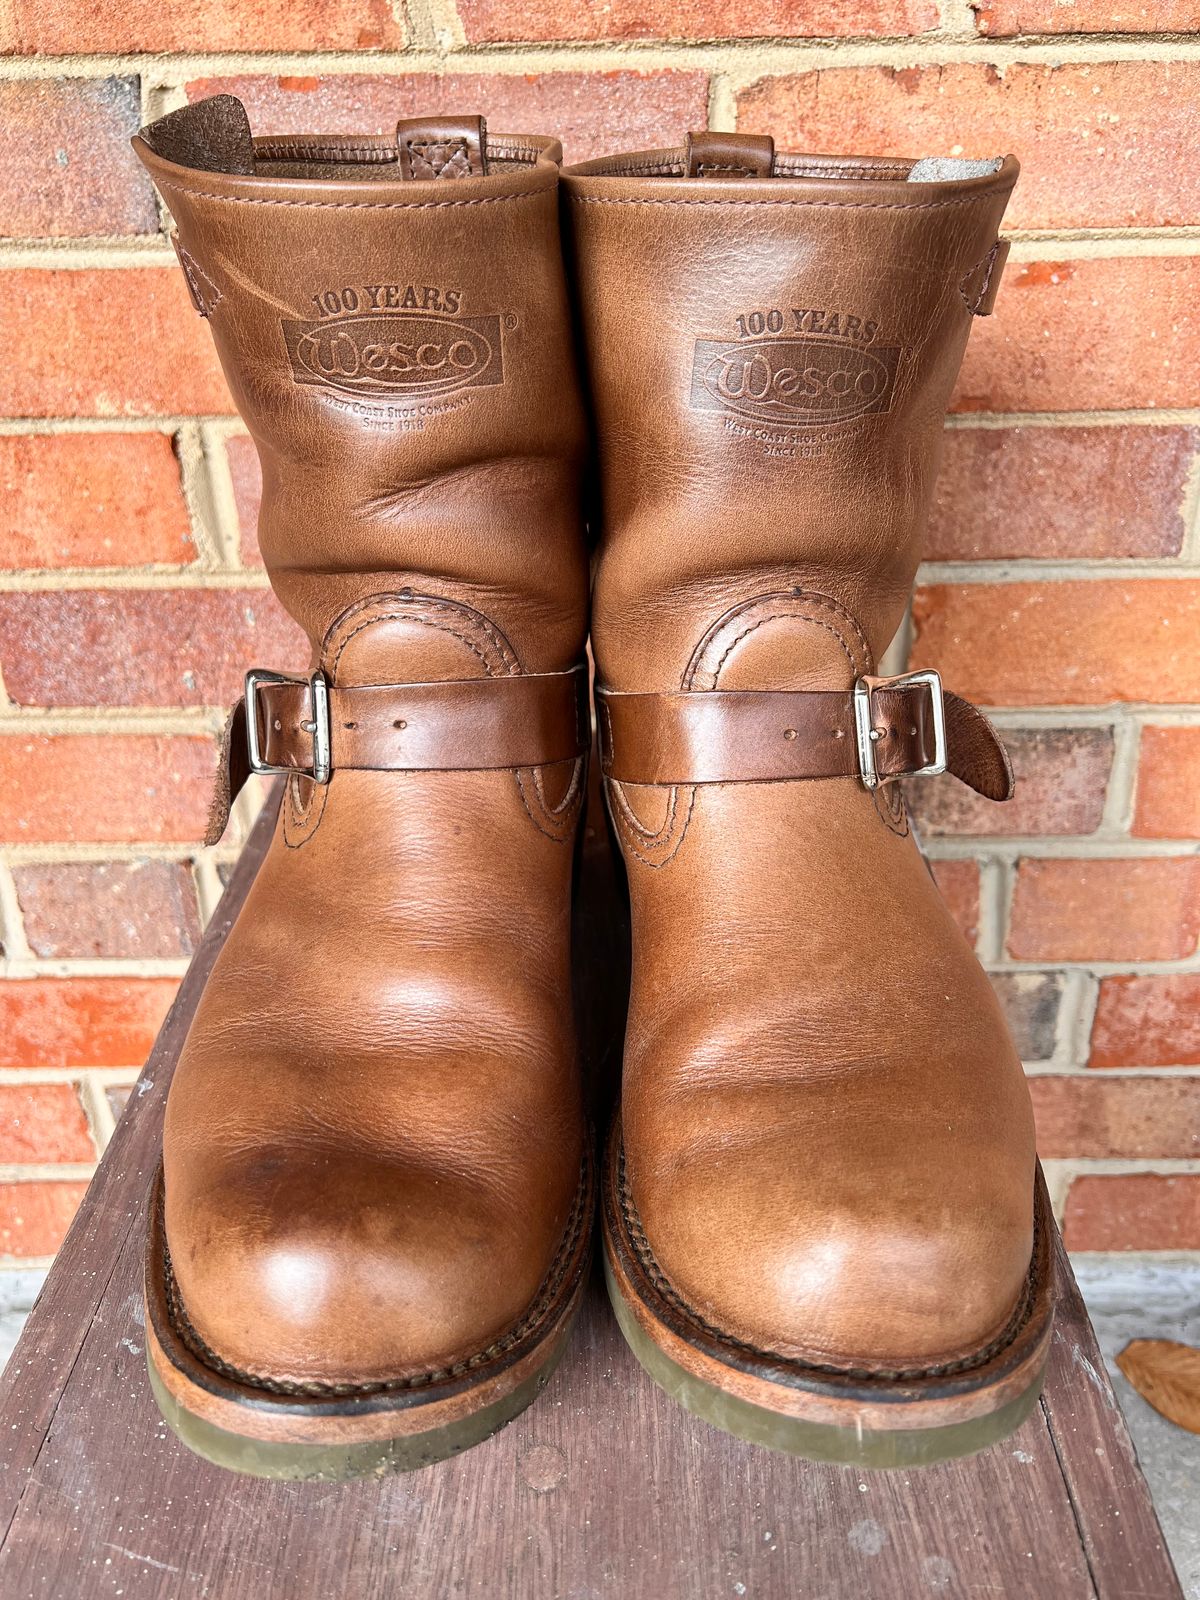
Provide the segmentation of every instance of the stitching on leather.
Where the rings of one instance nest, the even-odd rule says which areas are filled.
[[[616,799],[621,811],[621,818],[635,834],[626,836],[629,847],[636,858],[649,868],[658,869],[670,863],[678,853],[684,841],[694,808],[697,790],[695,785],[689,786],[688,806],[677,838],[669,853],[657,859],[653,859],[638,847],[636,833],[649,845],[659,840],[669,838],[677,815],[680,785],[672,786],[670,807],[667,818],[659,830],[652,832],[643,825],[629,806],[619,782],[606,780],[610,792]]]
[[[530,820],[538,831],[553,842],[561,844],[569,837],[571,826],[578,809],[576,803],[582,791],[579,780],[583,757],[578,757],[567,792],[556,810],[545,805],[542,795],[538,768],[516,769],[514,774],[520,800]],[[559,831],[554,831],[543,823],[534,812],[529,803],[523,780],[525,771],[532,772],[538,793],[539,806],[546,820],[556,823]]]
[[[191,283],[196,296],[203,307],[203,315],[209,318],[224,298],[218,286],[176,237],[176,249],[185,273]],[[200,283],[208,291],[208,295],[201,293],[199,287]]]
[[[575,1253],[588,1209],[589,1161],[585,1151],[580,1180],[562,1243],[531,1305],[520,1320],[484,1350],[451,1365],[402,1378],[345,1384],[280,1380],[236,1366],[214,1352],[197,1331],[187,1314],[174,1274],[164,1228],[163,1233],[162,1266],[164,1273],[164,1292],[171,1326],[189,1350],[217,1372],[245,1385],[276,1394],[322,1397],[362,1396],[413,1389],[460,1376],[506,1353],[537,1327],[551,1309]]]
[[[464,200],[358,201],[339,202],[228,195],[203,190],[156,175],[155,180],[159,188],[175,190],[189,197],[240,205],[277,206],[310,209],[353,209],[382,211],[493,205],[526,200],[554,190],[558,180],[516,194],[487,196]]]
[[[815,209],[864,209],[874,211],[921,211],[975,205],[994,200],[1008,193],[1011,185],[974,194],[936,201],[902,202],[862,202],[761,197],[751,198],[660,198],[580,195],[567,191],[570,201],[579,204],[674,206],[768,206]]]
[[[621,1214],[639,1262],[660,1294],[705,1332],[725,1344],[752,1357],[805,1372],[817,1372],[842,1378],[900,1380],[949,1376],[983,1366],[1012,1342],[1028,1320],[1034,1304],[1041,1223],[1037,1204],[1033,1211],[1033,1237],[1030,1264],[1017,1305],[999,1334],[982,1349],[958,1360],[921,1366],[889,1368],[859,1366],[794,1357],[738,1339],[710,1322],[671,1285],[653,1254],[629,1190],[623,1143],[619,1152],[619,1195]]]
[[[753,177],[757,174],[748,167],[743,165],[710,163],[699,163],[697,169],[697,173],[700,177],[710,173],[724,172],[747,177]]]
[[[735,636],[723,653],[713,671],[714,681],[719,682],[720,674],[729,656],[742,641],[759,628],[773,621],[784,619],[799,620],[816,626],[832,634],[840,645],[852,669],[857,670],[855,659],[843,635],[834,624],[781,608],[755,621]]]
[[[419,157],[434,171],[435,179],[452,166],[458,157],[465,158],[470,172],[471,162],[470,150],[467,140],[461,136],[448,139],[406,140],[406,147],[409,153],[411,167],[413,153],[417,152]],[[431,156],[430,151],[443,151],[448,152],[440,163]]]
[[[986,298],[999,254],[1002,241],[998,239],[984,257],[967,270],[959,282],[960,297],[973,317],[984,315],[978,309]],[[972,277],[986,263],[986,269],[982,284],[972,301],[967,295],[967,288]]]

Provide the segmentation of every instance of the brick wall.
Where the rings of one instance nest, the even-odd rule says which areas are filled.
[[[254,553],[256,467],[175,264],[151,188],[127,148],[139,122],[220,88],[242,95],[259,130],[374,129],[430,108],[482,109],[498,128],[560,131],[570,158],[676,139],[690,126],[771,130],[783,145],[807,150],[1020,155],[1026,172],[1009,216],[1016,243],[995,319],[976,328],[948,431],[945,471],[914,611],[915,657],[1000,713],[1022,781],[1019,800],[993,809],[950,784],[922,788],[915,802],[946,893],[992,973],[1030,1068],[1043,1150],[1070,1245],[1083,1250],[1200,1250],[1200,689],[1200,544],[1197,485],[1200,433],[1200,170],[1190,145],[1200,68],[1197,0],[813,0],[802,7],[777,0],[558,0],[336,0],[89,4],[78,0],[13,0],[0,25],[0,227],[0,373],[0,928],[0,1258],[27,1265],[53,1253],[237,849],[237,829],[217,852],[197,851],[219,721],[245,664],[299,660],[297,633],[273,602]]]

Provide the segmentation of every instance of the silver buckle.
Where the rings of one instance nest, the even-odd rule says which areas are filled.
[[[943,690],[940,675],[936,670],[928,669],[887,678],[868,680],[860,678],[854,685],[853,704],[860,773],[864,786],[869,790],[875,790],[879,785],[901,777],[919,777],[940,775],[946,771],[948,755]],[[919,685],[927,686],[931,690],[934,736],[934,760],[929,764],[917,770],[880,778],[876,767],[874,745],[882,735],[873,727],[872,700],[874,692],[880,688],[899,689]]]
[[[317,668],[308,679],[301,675],[284,674],[253,668],[245,674],[244,689],[249,762],[251,771],[260,775],[297,774],[309,776],[314,782],[323,785],[329,782],[331,770],[331,731],[328,682],[323,671]],[[312,762],[309,768],[270,764],[264,759],[258,733],[258,688],[264,684],[309,684],[313,720],[301,724],[302,729],[312,735]]]

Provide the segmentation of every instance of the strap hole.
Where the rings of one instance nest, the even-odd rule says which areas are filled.
[[[832,731],[832,735],[836,740],[841,740],[846,737],[845,730],[841,728],[836,728]]]
[[[273,720],[273,727],[275,731],[282,731],[282,723],[280,719],[277,718]]]
[[[352,721],[348,721],[343,724],[345,729],[352,730],[357,727],[357,723]]]
[[[404,730],[407,726],[407,722],[403,719],[399,719],[393,722],[393,728]]]
[[[796,739],[797,735],[797,729],[789,727],[783,730],[783,736],[785,740],[792,741]]]

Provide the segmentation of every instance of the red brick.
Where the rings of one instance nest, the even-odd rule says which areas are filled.
[[[1044,1159],[1073,1158],[1120,1159],[1189,1159],[1200,1156],[1200,1078],[1127,1078],[1076,1074],[1059,1076],[1040,1075],[1029,1078],[1037,1126],[1037,1149]]]
[[[1121,0],[1115,6],[1111,0],[970,0],[979,32],[991,35],[1120,33],[1133,34],[1193,33],[1200,30],[1200,12],[1194,0]]]
[[[195,556],[172,440],[158,433],[132,434],[94,433],[0,437],[0,565],[11,570],[186,563]]]
[[[141,119],[140,92],[137,78],[55,79],[0,82],[0,133],[4,140],[5,160],[0,170],[0,227],[7,237],[123,235],[157,233],[159,224],[152,186],[128,144]]]
[[[1200,726],[1145,727],[1141,735],[1132,833],[1141,837],[1200,838]]]
[[[1093,833],[1101,821],[1113,750],[1111,732],[1103,729],[1052,729],[1000,732],[1012,760],[1017,781],[1014,798],[1002,804],[988,801],[956,782],[916,780],[906,785],[906,797],[921,835],[966,834],[990,835],[1005,834],[1079,835]]]
[[[969,137],[968,156],[989,157],[1015,150],[1024,171],[1009,206],[1007,225],[1020,228],[1160,226],[1200,222],[1200,173],[1177,157],[1191,135],[1194,102],[1200,90],[1200,63],[1129,61],[1080,65],[970,64],[832,69],[757,82],[739,97],[738,127],[771,133],[788,148],[902,155],[958,154]]]
[[[203,80],[186,86],[191,100],[227,91],[245,102],[256,132],[268,134],[320,130],[382,133],[393,130],[397,119],[447,108],[483,113],[495,131],[549,133],[561,139],[568,161],[581,160],[614,148],[614,129],[620,128],[620,148],[640,148],[682,139],[683,130],[707,125],[708,78],[703,72],[666,71],[652,72],[617,71],[584,73],[474,74],[306,77],[302,78],[244,77]]]
[[[969,699],[993,705],[1102,704],[1110,701],[1193,702],[1200,698],[1200,581],[1133,579],[1035,583],[940,585],[919,590],[913,603],[917,637],[912,659],[941,671],[948,686]]]
[[[1084,961],[1169,960],[1191,956],[1200,937],[1200,857],[1123,859],[1023,859],[1019,865],[1008,942],[1009,953],[1019,960]]]
[[[245,435],[234,435],[226,441],[227,462],[232,482],[239,527],[241,557],[244,564],[251,567],[263,566],[258,544],[257,529],[262,490],[261,468],[257,451],[251,439]]]
[[[927,0],[871,0],[862,6],[850,0],[825,0],[799,8],[787,0],[738,0],[720,7],[707,0],[676,0],[651,8],[641,0],[616,0],[601,5],[592,0],[573,0],[551,7],[529,0],[459,0],[458,11],[470,43],[525,41],[811,37],[891,37],[922,32],[937,26],[937,8]]]
[[[198,842],[203,836],[216,761],[216,744],[210,737],[107,734],[38,735],[16,732],[0,735],[0,843],[89,842]]]
[[[1200,257],[1166,255],[1011,262],[1005,275],[995,316],[976,321],[952,405],[957,411],[1046,411],[1197,406],[1200,402]]]
[[[226,707],[238,698],[247,666],[257,663],[284,670],[303,667],[309,655],[306,639],[269,590],[66,590],[0,594],[0,664],[10,699],[18,705],[204,705]]]
[[[990,981],[1001,1003],[1014,1045],[1023,1062],[1047,1061],[1054,1053],[1057,1022],[1064,989],[1062,974],[1029,972],[991,974]]]
[[[35,1085],[19,1084],[0,1084],[0,1162],[13,1164],[79,1162],[95,1161],[97,1153],[76,1091],[68,1084]]]
[[[140,1065],[148,1055],[177,988],[176,979],[73,977],[3,980],[0,985],[0,1067],[17,1068],[123,1067]]]
[[[1200,973],[1182,973],[1159,976],[1115,976],[1102,979],[1092,1032],[1089,1065],[1094,1068],[1200,1066]]]
[[[0,272],[0,324],[22,335],[10,338],[5,369],[3,415],[28,417],[65,416],[130,417],[152,415],[226,413],[233,409],[203,320],[194,313],[179,269],[167,267],[61,270],[28,268]]]
[[[35,955],[45,959],[173,959],[190,955],[201,932],[195,885],[188,863],[140,860],[135,862],[57,863],[17,866],[13,870],[26,940]]]
[[[1200,1250],[1200,1174],[1160,1175],[1151,1172],[1119,1175],[1088,1175],[1075,1178],[1068,1193],[1063,1232],[1065,1245],[1071,1251]]]
[[[30,1182],[0,1185],[0,1256],[25,1260],[51,1256],[57,1251],[88,1186],[81,1182]]]
[[[1049,559],[1157,558],[1179,554],[1185,530],[1185,501],[1200,439],[1200,428],[1151,426],[949,428],[926,543],[927,560],[981,560],[1026,557]]]
[[[978,864],[974,861],[940,860],[931,863],[935,881],[952,915],[969,942],[974,946],[978,933],[980,890],[980,877]]]
[[[49,4],[44,0],[14,0],[7,24],[0,22],[0,46],[6,53],[58,55],[76,53],[122,54],[189,51],[346,50],[403,47],[406,34],[389,0],[237,0],[181,0],[167,7],[158,0],[128,0],[123,4]]]

